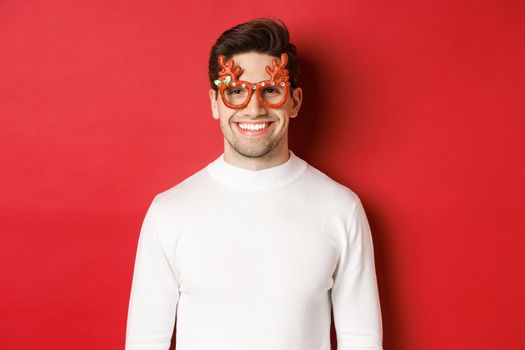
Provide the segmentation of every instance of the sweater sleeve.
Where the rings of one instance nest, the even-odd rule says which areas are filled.
[[[125,350],[165,350],[169,349],[176,317],[177,306],[179,298],[179,283],[176,277],[176,273],[171,264],[162,241],[161,229],[157,220],[155,199],[151,204],[146,214],[141,228],[136,255],[128,312]]]
[[[338,350],[382,350],[382,323],[374,260],[373,245],[369,224],[361,202],[358,198],[353,211],[347,224],[345,237],[337,267],[334,273],[334,281],[331,292],[331,296],[334,316],[334,324],[337,338]]]

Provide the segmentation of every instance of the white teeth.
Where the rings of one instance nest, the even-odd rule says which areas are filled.
[[[238,123],[239,127],[244,130],[260,130],[267,127],[268,125],[268,123],[259,124],[243,123]]]

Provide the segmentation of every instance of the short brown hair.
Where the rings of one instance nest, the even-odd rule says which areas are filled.
[[[298,80],[299,70],[297,59],[296,46],[290,42],[290,38],[288,30],[283,21],[279,19],[259,18],[235,26],[223,32],[212,47],[209,58],[208,74],[211,88],[216,90],[217,86],[213,83],[218,77],[219,70],[218,59],[219,54],[224,54],[226,61],[234,55],[249,52],[254,52],[266,54],[279,58],[283,52],[288,54],[288,61],[286,68],[289,72],[290,82],[292,89],[299,86]]]

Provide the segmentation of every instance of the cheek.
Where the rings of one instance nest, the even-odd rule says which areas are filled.
[[[279,120],[284,124],[289,118],[290,120],[290,112],[287,110],[280,109],[280,110],[274,112],[274,113]]]
[[[218,111],[221,122],[222,123],[229,123],[230,120],[236,113],[237,112],[224,106],[219,105],[218,107]]]
[[[287,118],[291,115],[293,102],[290,96],[288,96],[288,98],[286,102],[281,106],[278,111],[276,111],[280,117],[281,118]]]
[[[235,112],[232,112],[231,110],[229,111],[223,111],[222,115],[221,113],[220,121],[221,127],[227,129],[231,129],[233,126],[232,119],[234,118],[235,114]]]

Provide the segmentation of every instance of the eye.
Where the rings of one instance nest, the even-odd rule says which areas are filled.
[[[242,90],[238,88],[236,89],[229,89],[228,92],[230,94],[241,94],[242,92]]]
[[[269,88],[265,88],[264,93],[269,94],[279,94],[280,92],[279,90],[271,87],[267,87]]]

